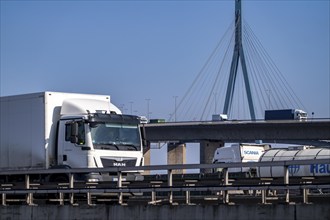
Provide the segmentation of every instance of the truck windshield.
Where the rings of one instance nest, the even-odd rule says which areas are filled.
[[[123,150],[130,150],[139,151],[141,150],[139,130],[138,125],[127,125],[123,124],[105,123],[94,123],[90,126],[91,130],[91,135],[93,144],[95,149],[100,149]]]

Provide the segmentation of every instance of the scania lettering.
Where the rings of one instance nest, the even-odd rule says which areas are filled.
[[[259,155],[259,152],[257,151],[244,151],[244,154],[257,155]]]
[[[65,168],[99,168],[115,166],[138,166],[143,165],[143,157],[140,127],[140,117],[132,115],[123,115],[119,109],[110,102],[110,96],[104,95],[51,92],[38,93],[1,97],[1,116],[0,121],[1,125],[0,160],[0,178],[8,179],[10,176],[5,177],[1,174],[1,170],[13,170]],[[89,174],[83,177],[88,181],[111,180],[111,175]],[[123,173],[127,179],[141,177],[136,173]],[[54,175],[45,177],[51,180],[62,178],[63,176]]]

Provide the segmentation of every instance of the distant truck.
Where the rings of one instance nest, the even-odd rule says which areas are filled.
[[[228,120],[228,118],[227,114],[213,114],[212,117],[212,121],[224,121]]]
[[[229,146],[221,147],[216,149],[213,159],[213,163],[230,163],[239,162],[243,163],[246,162],[258,162],[260,157],[266,150],[270,149],[270,145],[266,144],[258,144],[238,143],[234,143]],[[229,176],[234,177],[255,177],[257,173],[256,167],[243,167],[239,168],[228,168]],[[222,168],[218,169],[213,172],[222,172]]]
[[[307,114],[305,111],[297,109],[283,109],[279,110],[266,110],[265,113],[265,120],[296,120],[303,121],[307,120]]]
[[[140,121],[138,116],[128,115],[123,115],[119,109],[110,102],[110,96],[102,95],[50,92],[37,93],[3,97],[0,100],[0,121],[1,125],[0,152],[0,180],[2,177],[1,170],[27,170],[61,168],[96,168],[126,166],[139,166],[144,164],[140,129],[139,125]],[[111,174],[103,175],[90,173],[81,177],[86,181],[115,180]],[[54,181],[67,178],[65,174],[44,177]],[[138,177],[133,173],[125,173],[126,179]]]
[[[150,118],[149,123],[165,123],[165,119],[151,119]]]

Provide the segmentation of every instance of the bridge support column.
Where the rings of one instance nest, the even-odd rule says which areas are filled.
[[[213,159],[214,153],[217,148],[225,146],[223,141],[202,141],[204,142],[200,142],[200,164],[211,164]],[[210,169],[201,169],[200,173],[210,173],[213,171]]]
[[[186,144],[182,143],[169,143],[167,147],[167,163],[170,164],[185,164],[186,162]],[[175,170],[174,169],[173,174],[180,174],[185,173],[185,170]]]
[[[143,148],[144,164],[146,166],[147,166],[151,165],[150,160],[151,156],[150,143],[148,142],[146,146]],[[150,171],[148,170],[146,170],[142,173],[145,175],[151,174],[150,173]]]

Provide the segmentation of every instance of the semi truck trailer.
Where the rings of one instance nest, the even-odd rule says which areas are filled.
[[[278,110],[266,110],[265,113],[265,120],[293,120],[306,121],[307,119],[307,114],[305,111],[297,109],[282,109]]]
[[[122,166],[137,166],[144,165],[139,116],[121,114],[120,110],[110,102],[110,96],[104,95],[52,92],[42,92],[29,94],[1,97],[0,108],[1,135],[0,142],[0,175],[2,170],[22,170],[63,168],[67,169],[74,168],[100,168]],[[82,177],[87,181],[115,180],[113,175],[87,174]],[[131,173],[127,173],[127,178],[135,178],[139,175]],[[50,180],[64,177],[63,176],[47,176]]]

